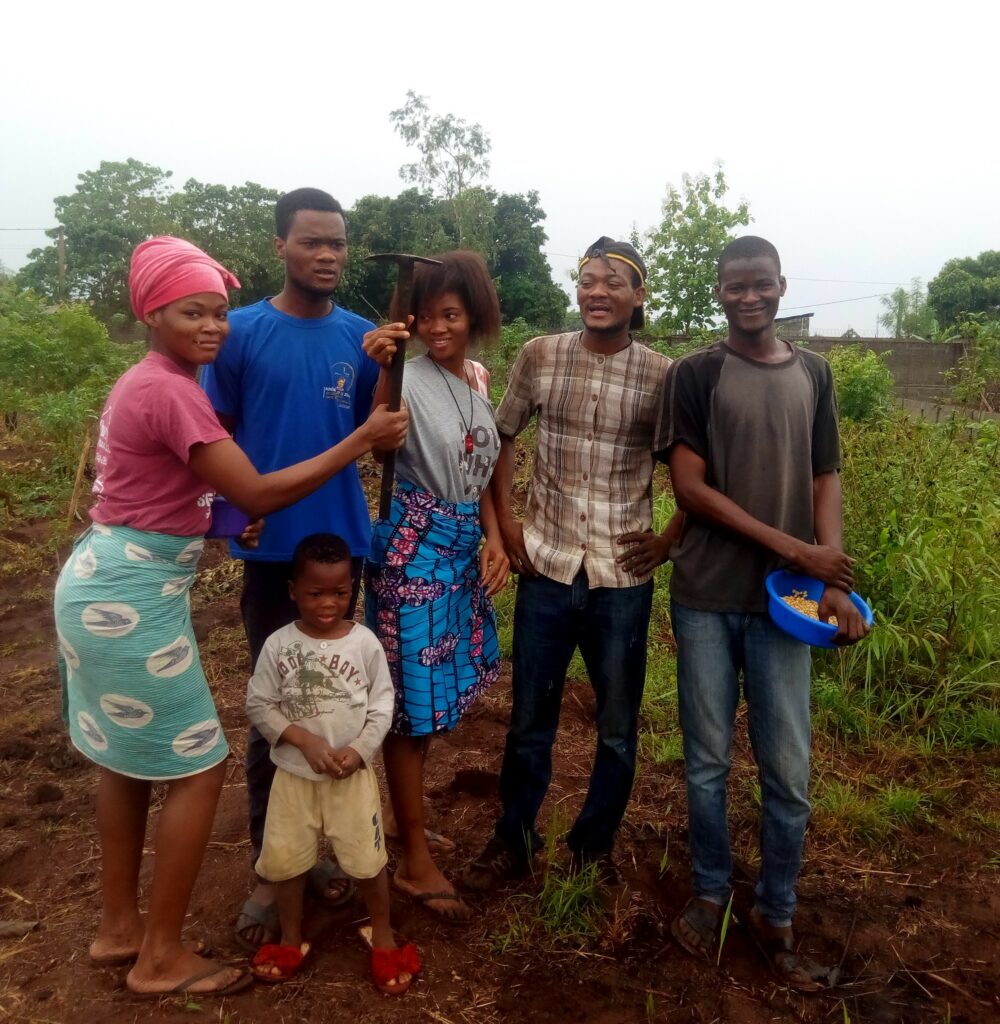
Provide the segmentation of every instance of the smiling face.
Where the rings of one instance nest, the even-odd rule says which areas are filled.
[[[596,334],[616,334],[627,331],[634,309],[642,305],[645,298],[645,288],[635,286],[631,269],[622,260],[595,258],[585,263],[581,270],[577,285],[577,298],[583,323],[588,330]]]
[[[778,311],[780,300],[786,289],[786,283],[775,260],[770,256],[731,259],[722,265],[715,291],[716,297],[723,309],[731,330],[750,336],[758,335],[770,328]]]
[[[229,333],[227,298],[215,293],[199,293],[175,301],[147,315],[145,322],[150,329],[150,348],[168,356],[193,375],[197,367],[212,363]]]
[[[427,348],[429,356],[436,362],[446,365],[455,363],[461,365],[464,361],[472,328],[471,317],[460,297],[455,292],[447,292],[437,296],[428,297],[417,312],[416,321],[416,333]]]
[[[346,225],[342,214],[313,210],[300,210],[294,214],[286,238],[276,237],[274,243],[276,253],[285,264],[286,282],[303,292],[314,296],[329,297],[337,287],[347,260],[347,244]]]
[[[350,559],[332,563],[306,560],[294,579],[289,582],[289,595],[297,605],[304,630],[309,636],[328,637],[346,631],[344,622],[351,600],[353,584]]]

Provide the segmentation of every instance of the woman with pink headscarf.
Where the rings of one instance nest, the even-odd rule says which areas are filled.
[[[220,423],[195,378],[199,366],[213,362],[228,333],[226,289],[240,287],[235,276],[196,247],[180,239],[159,236],[138,246],[132,256],[130,291],[134,313],[149,329],[149,353],[114,384],[100,418],[91,527],[78,539],[56,585],[55,610],[66,719],[74,746],[101,768],[96,812],[102,851],[103,914],[89,956],[97,964],[134,964],[126,980],[132,994],[154,998],[173,993],[207,996],[232,994],[253,982],[248,973],[215,965],[181,942],[181,928],[207,842],[224,776],[228,748],[201,665],[191,624],[189,591],[211,519],[212,497],[218,492],[254,519],[298,501],[373,447],[399,448],[405,437],[407,415],[380,408],[341,444],[293,466],[260,476]],[[152,781],[168,784],[156,836],[153,882],[145,922],[138,911],[137,890]]]

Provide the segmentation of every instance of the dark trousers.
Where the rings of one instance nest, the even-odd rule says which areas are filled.
[[[288,584],[291,574],[291,562],[254,562],[245,560],[240,608],[251,657],[251,663],[254,669],[264,644],[269,635],[298,618],[298,610],[288,593]],[[267,808],[275,767],[270,758],[271,745],[252,725],[248,733],[245,762],[247,784],[252,863],[256,863],[261,849]],[[347,617],[353,619],[364,561],[363,557],[354,557],[352,561],[353,592]]]
[[[570,586],[545,577],[520,577],[515,605],[512,680],[513,703],[500,779],[502,811],[495,834],[517,855],[533,853],[544,845],[534,825],[552,777],[551,754],[557,730],[566,671],[575,649],[579,647],[596,696],[597,740],[595,757],[586,799],[567,839],[571,851],[586,858],[610,853],[630,795],[636,768],[638,716],[645,680],[648,630],[653,592],[653,581],[630,588],[590,588],[583,569]]]

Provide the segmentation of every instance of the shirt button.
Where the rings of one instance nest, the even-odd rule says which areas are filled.
[[[323,641],[319,644],[321,649],[326,649],[328,645],[327,641]]]
[[[584,481],[588,480],[589,476],[588,472],[584,472],[582,478]]]
[[[598,400],[598,396],[597,394],[593,394],[592,397],[592,401],[596,402]]]
[[[586,436],[587,441],[592,441],[593,439],[593,434],[589,432]]]
[[[581,549],[582,550],[586,550],[587,546],[585,543],[581,543],[580,547]]]
[[[605,360],[604,356],[599,356],[598,358],[598,362],[599,364],[603,364]]]
[[[585,522],[587,517],[586,514],[581,514],[580,516],[580,520]]]

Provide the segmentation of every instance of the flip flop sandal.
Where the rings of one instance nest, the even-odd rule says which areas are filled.
[[[750,914],[748,924],[750,934],[754,942],[767,960],[773,974],[778,980],[795,990],[804,993],[815,993],[826,987],[811,973],[809,964],[795,953],[795,942],[791,929],[779,934],[768,933],[765,929],[767,924],[755,908]]]
[[[283,983],[294,977],[301,969],[306,961],[311,950],[310,944],[302,943],[300,947],[277,944],[268,944],[261,947],[254,956],[252,963],[253,977],[264,983]],[[278,970],[277,974],[273,973],[274,968]]]
[[[253,984],[253,977],[249,972],[241,971],[238,977],[225,986],[214,989],[191,991],[191,987],[200,981],[226,971],[227,967],[213,966],[212,968],[192,976],[170,989],[161,991],[145,992],[127,989],[131,997],[142,1000],[158,1000],[175,996],[187,996],[198,999],[230,996],[248,988]]]
[[[256,953],[261,947],[261,943],[254,943],[242,934],[251,928],[262,928],[273,938],[280,934],[280,925],[276,901],[266,905],[255,902],[252,898],[248,898],[243,905],[235,925],[234,936],[236,942],[241,948],[250,953]]]
[[[688,900],[681,912],[671,923],[670,928],[671,934],[678,945],[692,956],[711,962],[720,931],[724,908],[720,906],[717,913],[713,913],[701,900],[694,897]],[[682,920],[696,934],[698,942],[692,942],[680,929]]]
[[[307,888],[311,896],[328,908],[335,908],[345,905],[355,896],[355,887],[353,882],[336,862],[326,859],[317,863],[307,874]],[[328,897],[331,881],[343,882],[341,895],[332,898]]]
[[[358,929],[358,934],[371,953],[371,968],[373,984],[381,992],[388,995],[403,995],[410,988],[412,981],[421,970],[421,963],[415,946],[408,942],[400,947],[385,948],[373,946],[372,929],[369,924]],[[409,973],[412,977],[404,983],[397,980],[401,973]]]
[[[404,886],[394,879],[392,883],[394,888],[422,908],[449,924],[464,925],[471,923],[475,913],[456,891],[418,892]],[[464,917],[454,914],[450,914],[447,910],[435,908],[429,904],[435,901],[447,902],[455,905],[456,909],[463,907],[468,910],[468,915]]]

